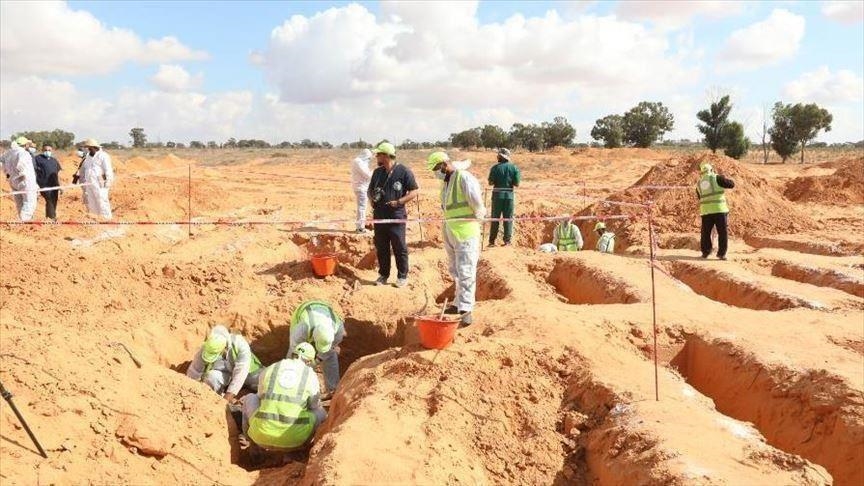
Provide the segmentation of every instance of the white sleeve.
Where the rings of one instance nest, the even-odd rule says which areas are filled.
[[[463,174],[460,180],[462,187],[461,189],[466,196],[468,202],[474,213],[476,218],[484,218],[486,214],[486,210],[482,194],[479,183],[475,177],[466,171]]]
[[[103,152],[102,163],[103,161],[103,168],[105,180],[105,187],[109,188],[113,185],[114,179],[114,173],[110,156],[106,153]]]

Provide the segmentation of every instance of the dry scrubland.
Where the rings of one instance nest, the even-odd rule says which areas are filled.
[[[647,233],[644,217],[609,224],[619,235],[618,254],[539,255],[533,248],[551,235],[552,223],[519,223],[515,247],[486,249],[481,257],[475,322],[444,352],[423,351],[417,344],[411,318],[452,293],[437,225],[410,225],[411,283],[407,289],[371,286],[376,268],[371,238],[344,232],[350,225],[195,226],[190,239],[185,226],[1,226],[0,375],[50,454],[42,461],[6,406],[0,416],[0,478],[3,484],[378,484],[821,484],[858,485],[864,482],[864,289],[863,153],[812,150],[812,163],[762,166],[707,154],[652,150],[560,150],[539,154],[516,153],[525,181],[517,202],[517,215],[616,214],[622,209],[585,198],[646,201],[645,193],[627,188],[636,183],[693,184],[699,160],[706,158],[733,177],[730,262],[697,258],[697,204],[691,191],[658,194],[655,201],[661,271],[656,274],[660,402],[655,401]],[[266,364],[282,357],[292,308],[305,298],[329,299],[348,318],[342,360],[345,375],[312,451],[293,455],[286,465],[254,464],[234,447],[236,432],[219,397],[179,374],[210,325],[220,322],[245,335]],[[112,198],[118,220],[186,220],[188,163],[193,165],[192,217],[198,220],[282,221],[350,218],[354,199],[346,183],[292,179],[288,175],[346,180],[352,151],[257,150],[114,153],[119,179]],[[314,234],[321,246],[339,252],[342,265],[333,277],[314,279],[306,260]],[[436,182],[421,169],[425,151],[401,155],[420,177],[423,215],[436,214]],[[60,219],[83,219],[79,190],[61,195]],[[492,152],[468,152],[482,178],[495,159]],[[124,342],[145,365],[139,370],[113,342]],[[13,218],[8,199],[0,207],[3,221]],[[176,171],[141,177],[135,175],[177,167]],[[74,161],[63,158],[68,182]]]

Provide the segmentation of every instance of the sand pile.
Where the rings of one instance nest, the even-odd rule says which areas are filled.
[[[857,158],[834,165],[837,169],[833,174],[820,176],[806,176],[795,178],[786,185],[784,196],[790,200],[798,202],[803,201],[830,204],[864,204],[864,158]]]
[[[718,173],[732,179],[736,188],[726,191],[730,209],[730,235],[740,237],[747,235],[792,233],[814,228],[817,224],[808,214],[798,208],[773,188],[767,179],[745,165],[725,156],[710,154],[698,154],[679,158],[673,158],[655,165],[631,187],[610,196],[607,200],[628,202],[649,203],[653,194],[654,210],[654,224],[660,238],[666,233],[698,232],[700,227],[699,207],[695,189],[699,176],[699,165],[703,162],[710,162]],[[630,245],[647,245],[648,231],[644,209],[631,207],[596,203],[579,214],[633,214],[635,219],[625,222],[612,222],[608,225],[617,234],[620,251]],[[692,185],[693,189],[647,191],[638,187],[647,185]],[[581,224],[583,235],[589,235],[585,245],[594,245],[596,241],[592,222]]]
[[[188,166],[186,165],[194,164],[193,160],[184,159],[173,154],[172,153],[156,158],[148,158],[140,156],[135,156],[122,163],[122,167],[128,171],[133,173],[138,172],[144,172],[169,169]]]

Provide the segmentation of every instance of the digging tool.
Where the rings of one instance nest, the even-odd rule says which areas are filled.
[[[113,345],[118,346],[123,348],[132,360],[138,369],[142,368],[142,364],[133,354],[128,348],[126,345],[120,342],[114,342]]]
[[[425,239],[423,235],[422,217],[421,210],[420,199],[419,197],[415,200],[417,200],[418,214],[418,226],[420,231],[420,235],[421,241],[425,242]]]
[[[441,313],[440,312],[439,320],[443,320],[443,316],[446,310],[448,302],[449,299],[445,297]]]
[[[10,406],[14,413],[25,430],[43,458],[48,458],[46,453],[21,414],[12,400],[13,396],[2,384],[0,381],[0,394]]]

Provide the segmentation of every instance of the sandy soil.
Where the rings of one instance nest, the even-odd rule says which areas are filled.
[[[114,154],[119,180],[112,194],[117,220],[163,222],[159,225],[63,226],[0,226],[0,377],[50,455],[42,460],[5,402],[0,407],[0,483],[5,484],[683,484],[863,484],[864,480],[864,248],[861,184],[846,184],[840,197],[825,197],[826,186],[857,176],[861,154],[815,165],[753,165],[715,156],[632,149],[516,154],[525,179],[517,200],[517,215],[630,214],[633,219],[608,223],[620,237],[615,256],[588,251],[565,255],[539,254],[535,246],[549,240],[554,222],[518,223],[515,247],[486,248],[480,260],[475,325],[461,331],[446,351],[421,349],[412,317],[433,309],[452,292],[438,224],[408,225],[412,279],[407,289],[371,286],[376,274],[371,237],[350,233],[351,224],[319,221],[352,218],[353,196],[347,184],[349,151],[201,151],[178,156],[153,152]],[[312,450],[260,462],[239,452],[234,424],[218,396],[180,374],[211,324],[223,323],[246,336],[265,364],[281,358],[287,345],[288,318],[296,305],[306,298],[330,299],[347,318],[341,363],[345,374]],[[698,162],[707,158],[734,179],[730,261],[698,259],[698,209],[692,189],[648,194],[634,184],[695,184]],[[654,370],[651,273],[645,209],[595,201],[653,202],[659,248],[655,273],[659,370]],[[436,181],[422,170],[423,151],[400,157],[418,174],[424,197],[410,215],[438,216]],[[310,271],[308,254],[323,250],[338,252],[341,264],[335,275],[320,280]],[[60,219],[85,222],[79,190],[61,195]],[[495,158],[491,151],[454,154],[472,159],[482,181]],[[193,225],[179,224],[188,221],[244,221],[238,226]],[[9,198],[2,198],[0,220],[13,219]],[[139,370],[118,343],[124,343],[143,364]]]

